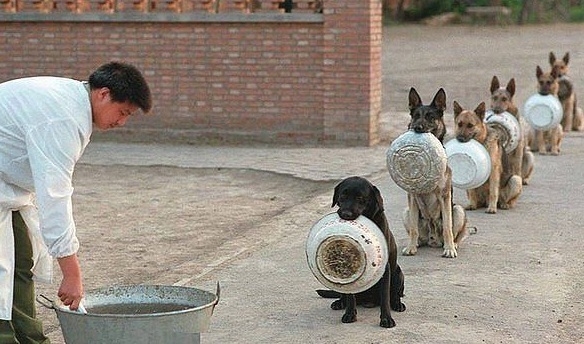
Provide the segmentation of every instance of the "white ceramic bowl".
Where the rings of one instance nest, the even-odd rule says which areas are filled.
[[[422,193],[428,193],[435,189],[441,177],[446,170],[447,162],[447,156],[441,143],[435,136],[430,133],[416,133],[413,131],[407,131],[394,140],[387,151],[386,156],[387,167],[390,175],[396,184],[407,192]]]
[[[497,124],[501,126],[505,129],[508,134],[507,140],[503,143],[505,151],[508,153],[512,152],[518,145],[520,141],[522,136],[520,124],[514,116],[508,112],[504,112],[500,114],[496,114],[492,111],[488,111],[485,116],[485,123]]]
[[[526,103],[524,105],[524,117],[531,127],[537,130],[548,130],[554,128],[561,122],[563,115],[563,109],[561,104],[557,97],[552,95],[541,95],[537,93],[527,99]]]
[[[452,186],[462,189],[471,189],[479,187],[488,180],[491,170],[491,161],[487,151],[484,146],[474,139],[464,143],[452,138],[451,140],[446,143],[445,148],[448,159],[448,165],[452,171]]]
[[[325,216],[314,224],[309,233],[306,243],[305,251],[309,268],[318,281],[328,288],[343,293],[357,293],[367,290],[380,280],[384,273],[388,260],[388,251],[386,239],[380,229],[369,219],[363,216],[351,221],[341,219],[336,212]]]

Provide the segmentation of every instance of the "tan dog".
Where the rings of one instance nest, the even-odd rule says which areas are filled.
[[[530,129],[528,140],[528,143],[532,151],[537,151],[542,155],[550,153],[553,155],[559,155],[561,143],[563,136],[563,127],[559,123],[556,127],[546,131]],[[548,73],[543,72],[540,66],[536,66],[536,77],[538,81],[537,88],[540,95],[552,95],[557,96],[559,86],[557,81],[558,73],[556,68],[552,69],[552,71]]]
[[[467,196],[469,200],[468,210],[472,210],[487,206],[486,213],[495,214],[498,208],[507,209],[514,207],[522,191],[522,183],[520,175],[513,175],[511,171],[511,165],[504,150],[503,143],[504,138],[508,135],[503,128],[495,124],[491,125],[484,122],[485,112],[485,103],[481,102],[474,111],[464,110],[455,100],[454,105],[454,119],[456,139],[462,143],[474,139],[484,145],[489,154],[491,161],[491,171],[488,181],[476,189],[467,189]]]
[[[403,214],[403,222],[410,239],[408,246],[402,250],[402,255],[416,255],[418,246],[443,247],[443,257],[450,258],[457,257],[457,249],[459,245],[468,235],[466,214],[462,206],[453,204],[452,197],[452,172],[448,166],[437,187],[431,192],[424,194],[408,193],[408,207]],[[442,142],[446,129],[443,118],[443,113],[446,107],[446,96],[443,89],[439,89],[430,105],[423,105],[420,97],[415,89],[411,87],[409,95],[409,104],[411,120],[407,127],[419,133],[431,133]]]
[[[527,137],[529,133],[529,126],[520,114],[516,106],[513,101],[516,87],[514,78],[510,79],[506,87],[501,87],[497,76],[493,76],[490,87],[491,97],[491,109],[495,115],[508,112],[516,118],[521,128],[521,137],[516,148],[511,153],[506,153],[510,163],[512,174],[521,176],[523,185],[527,185],[533,171],[535,163],[535,159],[533,154],[527,144]]]
[[[562,59],[557,59],[553,52],[550,52],[549,57],[549,62],[552,69],[556,69],[558,77],[558,98],[562,104],[564,115],[561,122],[564,133],[572,130],[577,131],[581,131],[584,120],[584,115],[582,109],[577,107],[577,101],[574,86],[568,74],[569,70],[568,66],[570,57],[568,52],[566,52]]]

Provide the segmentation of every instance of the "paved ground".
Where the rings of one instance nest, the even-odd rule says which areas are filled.
[[[469,212],[469,218],[479,231],[465,242],[456,259],[442,259],[438,249],[421,249],[416,257],[398,257],[406,277],[406,313],[393,313],[397,326],[391,330],[378,327],[378,309],[359,309],[358,323],[340,324],[341,313],[329,309],[330,300],[320,299],[313,290],[321,287],[307,267],[304,251],[306,234],[314,222],[331,210],[332,188],[339,179],[353,174],[369,177],[382,191],[390,224],[401,248],[407,241],[399,216],[405,205],[405,193],[391,181],[385,167],[386,143],[371,148],[315,148],[217,147],[138,145],[101,142],[91,143],[76,173],[76,217],[82,244],[81,255],[87,289],[116,284],[149,283],[185,285],[211,290],[219,280],[223,291],[208,333],[203,334],[202,343],[538,343],[584,343],[582,289],[584,280],[580,220],[584,202],[581,171],[584,167],[584,133],[571,133],[566,137],[560,157],[537,156],[535,173],[515,209],[488,216],[481,210]],[[407,122],[407,90],[414,85],[427,103],[440,86],[447,90],[449,109],[453,99],[472,108],[487,97],[491,76],[497,74],[503,82],[515,76],[518,86],[517,104],[521,104],[534,90],[536,64],[546,67],[548,51],[571,52],[576,85],[583,85],[584,45],[580,37],[584,26],[561,25],[529,27],[389,27],[384,33],[384,134],[388,139],[403,131]],[[51,310],[39,310],[54,344],[64,343],[56,319]],[[39,292],[53,294],[58,286],[39,286]],[[461,190],[455,190],[455,202],[467,203]]]

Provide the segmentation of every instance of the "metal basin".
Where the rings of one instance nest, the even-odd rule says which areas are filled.
[[[446,170],[447,164],[447,157],[441,142],[435,136],[430,133],[416,133],[410,130],[402,134],[392,142],[386,153],[386,161],[388,170],[391,177],[398,186],[406,191],[421,194],[432,192],[438,185]]]
[[[445,144],[445,148],[448,159],[448,165],[452,171],[452,186],[465,190],[477,188],[485,183],[489,178],[491,170],[491,160],[487,151],[483,145],[476,140],[472,139],[467,142],[460,142],[456,139],[451,139]]]
[[[541,95],[536,93],[528,98],[524,105],[524,116],[527,122],[536,130],[549,130],[554,128],[561,122],[563,115],[563,109],[561,104],[555,95]]]
[[[500,114],[496,114],[491,111],[487,111],[484,122],[487,123],[498,125],[504,129],[507,135],[503,138],[501,138],[503,141],[503,146],[506,153],[510,153],[517,148],[522,137],[521,128],[519,123],[515,117],[509,112],[504,112]]]
[[[309,233],[306,242],[305,251],[309,268],[318,281],[330,289],[343,293],[357,293],[367,290],[380,280],[384,273],[388,260],[388,250],[386,240],[382,232],[374,222],[362,215],[354,220],[342,220],[337,213],[329,213],[314,224]]]
[[[174,343],[193,344],[200,343],[200,333],[207,331],[214,308],[219,299],[219,285],[216,294],[195,288],[172,286],[148,285],[136,285],[132,286],[120,286],[97,289],[86,292],[83,302],[87,314],[71,310],[59,301],[52,301],[43,296],[45,300],[37,299],[44,306],[55,310],[62,329],[64,339],[67,344],[110,344],[114,343],[135,344],[141,343],[146,344]]]

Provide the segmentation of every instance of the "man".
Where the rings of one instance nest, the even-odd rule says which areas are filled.
[[[51,257],[56,257],[63,276],[57,295],[64,304],[76,311],[83,294],[82,274],[76,253],[79,247],[72,212],[72,178],[74,167],[89,141],[93,126],[102,130],[123,126],[128,118],[141,110],[146,114],[152,107],[150,90],[141,73],[133,66],[117,62],[110,62],[100,67],[91,74],[87,82],[57,77],[34,77],[11,80],[0,84],[0,344],[49,343],[49,339],[43,334],[41,322],[36,319],[35,296],[33,277],[40,280],[50,280]]]

